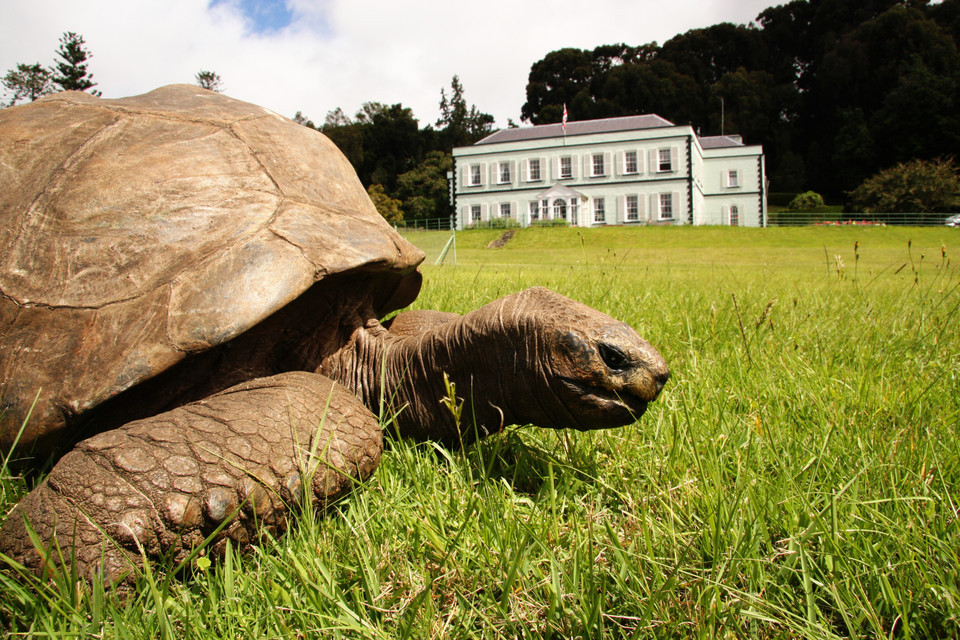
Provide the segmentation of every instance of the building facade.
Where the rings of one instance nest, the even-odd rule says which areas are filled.
[[[698,137],[690,125],[676,125],[654,114],[567,123],[565,132],[561,123],[501,130],[468,147],[455,147],[452,195],[458,228],[463,229],[504,218],[524,226],[562,222],[577,226],[672,224],[766,226],[766,176],[762,147],[745,145],[738,136]]]

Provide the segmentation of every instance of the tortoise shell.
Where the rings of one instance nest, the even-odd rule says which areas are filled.
[[[0,317],[0,447],[7,452],[25,423],[19,446],[47,450],[54,443],[75,438],[68,429],[75,418],[198,353],[226,344],[286,307],[325,278],[349,272],[363,272],[373,311],[381,314],[410,303],[419,291],[421,252],[398,235],[376,211],[348,161],[325,136],[260,107],[188,85],[174,85],[135,97],[107,100],[76,92],[61,93],[0,111]],[[24,422],[36,399],[31,419]]]

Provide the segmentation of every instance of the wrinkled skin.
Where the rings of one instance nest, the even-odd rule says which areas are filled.
[[[657,397],[670,374],[659,352],[625,323],[539,286],[501,299],[459,318],[447,313],[415,312],[420,334],[394,328],[408,326],[402,313],[387,331],[375,321],[357,327],[345,348],[324,361],[319,371],[345,384],[377,413],[380,397],[393,398],[390,409],[400,410],[396,423],[400,435],[420,439],[431,439],[452,446],[469,443],[511,424],[530,424],[550,428],[594,429],[620,426],[634,422]],[[446,392],[442,372],[446,372],[466,403],[465,422],[458,428],[449,412],[439,407]],[[381,371],[387,388],[381,386]]]
[[[322,361],[316,372],[293,372],[247,382],[197,402],[100,434],[81,443],[55,466],[49,477],[12,511],[0,532],[0,550],[40,575],[49,563],[35,548],[23,523],[26,516],[46,546],[55,538],[63,549],[74,549],[80,573],[116,581],[138,566],[141,548],[148,558],[171,557],[179,561],[220,525],[226,525],[213,539],[214,552],[229,539],[242,546],[256,541],[260,532],[285,529],[290,505],[306,494],[320,506],[343,495],[354,482],[369,478],[378,463],[383,444],[376,414],[396,414],[395,427],[401,436],[462,446],[511,424],[532,424],[550,428],[596,429],[629,424],[639,418],[662,389],[670,374],[660,354],[628,325],[546,289],[535,288],[497,300],[463,317],[437,312],[401,313],[388,332],[362,300],[342,310],[339,331],[345,337],[342,348]],[[466,409],[460,425],[440,401],[447,395],[443,374],[447,373]]]
[[[80,575],[98,576],[108,583],[116,582],[139,566],[141,552],[152,560],[167,556],[179,563],[214,530],[225,525],[213,542],[212,553],[220,552],[228,539],[241,548],[257,541],[262,532],[274,534],[287,528],[289,506],[308,496],[318,509],[344,495],[358,481],[368,479],[378,465],[383,446],[377,419],[349,391],[322,376],[305,372],[293,372],[240,384],[208,398],[85,440],[58,462],[46,479],[10,512],[2,530],[2,551],[40,576],[55,564],[59,552],[75,556]],[[60,547],[37,552],[24,525],[25,516],[46,546],[55,539]]]

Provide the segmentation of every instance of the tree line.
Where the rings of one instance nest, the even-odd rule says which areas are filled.
[[[739,134],[747,144],[763,144],[772,192],[818,191],[838,200],[853,198],[858,186],[880,171],[925,160],[939,172],[954,171],[952,158],[960,147],[960,0],[796,0],[763,10],[752,25],[722,23],[677,35],[662,44],[603,44],[591,50],[566,48],[551,52],[531,65],[521,119],[535,125],[559,122],[565,106],[573,120],[656,113],[678,124],[689,124],[702,135]],[[440,89],[439,120],[422,127],[412,111],[401,104],[366,103],[351,117],[338,108],[329,112],[320,126],[298,111],[294,120],[325,133],[347,156],[382,213],[391,220],[436,218],[449,215],[447,173],[452,167],[451,148],[471,144],[493,131],[494,118],[467,103],[459,77],[453,76],[450,87]],[[93,90],[92,76],[85,66],[90,55],[81,36],[68,32],[61,39],[56,66],[19,65],[2,79],[13,103],[61,89]],[[216,73],[202,70],[195,79],[198,85],[222,91],[222,81]]]
[[[656,113],[678,124],[690,124],[704,135],[741,134],[747,144],[763,144],[773,191],[796,192],[810,188],[840,198],[878,171],[913,159],[933,159],[954,154],[960,146],[960,0],[945,0],[937,5],[924,0],[796,0],[762,11],[753,25],[723,23],[686,32],[659,45],[601,45],[592,50],[566,49],[552,52],[532,65],[521,117],[535,125],[560,121],[564,103],[574,120]]]

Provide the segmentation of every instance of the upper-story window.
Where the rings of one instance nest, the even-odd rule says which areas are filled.
[[[594,206],[594,223],[605,223],[605,198],[594,198],[593,202]]]
[[[541,162],[539,158],[534,159],[530,159],[528,162],[528,181],[534,182],[541,180]]]
[[[660,219],[672,219],[674,211],[673,193],[663,193],[659,195],[659,215]]]
[[[638,173],[638,155],[636,151],[627,151],[624,155],[624,174],[634,174]]]
[[[740,186],[739,171],[735,170],[729,170],[727,173],[727,186],[731,188],[735,188]]]
[[[572,156],[564,156],[559,159],[560,174],[559,178],[563,179],[573,178],[572,163]]]
[[[663,172],[668,172],[673,171],[673,165],[671,149],[667,148],[658,150],[658,171]]]
[[[478,164],[470,166],[469,182],[469,186],[477,186],[481,185],[482,177],[482,170],[481,165]]]
[[[629,195],[625,197],[626,221],[639,221],[639,199],[638,195]]]
[[[502,162],[498,164],[498,183],[502,184],[511,182],[511,162]]]
[[[592,155],[591,172],[591,176],[601,176],[605,175],[604,153],[596,153]]]

